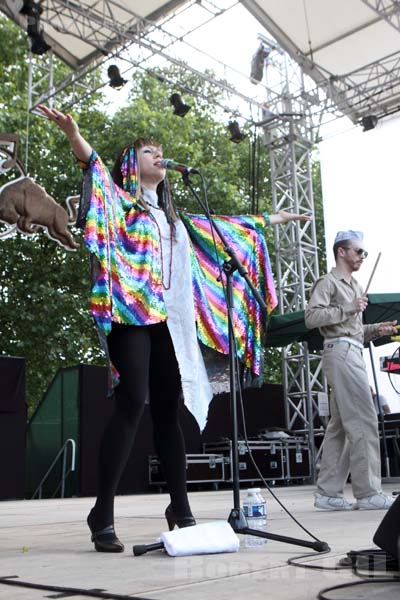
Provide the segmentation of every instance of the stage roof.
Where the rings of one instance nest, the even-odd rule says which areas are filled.
[[[244,6],[317,84],[333,106],[346,114],[355,122],[368,115],[384,116],[400,109],[400,2],[396,0],[238,0]],[[42,0],[40,4],[43,10],[40,18],[46,40],[56,54],[75,70],[79,69],[131,43],[142,44],[150,54],[159,54],[175,42],[166,33],[175,33],[177,39],[183,39],[190,31],[204,25],[199,18],[200,9],[209,15],[208,20],[218,16],[235,5],[235,0],[89,0],[74,2],[67,0]],[[19,14],[23,0],[0,0],[0,10],[26,30],[27,17]],[[182,13],[187,11],[188,18],[181,20]],[[160,34],[156,39],[153,35],[158,27]],[[230,35],[225,31],[220,43]],[[187,23],[186,31],[182,31],[182,23]]]
[[[133,40],[142,35],[157,21],[166,17],[180,7],[187,4],[187,0],[82,0],[78,2],[71,2],[67,0],[44,0],[40,3],[43,11],[39,19],[44,30],[44,39],[49,44],[56,55],[68,64],[71,68],[76,69],[92,62],[117,48],[126,44],[129,39]],[[4,13],[23,29],[27,30],[27,17],[18,13],[23,3],[16,0],[0,0],[0,11]]]
[[[325,88],[339,107],[354,120],[366,114],[384,115],[399,109],[400,97],[400,3],[395,0],[242,0],[242,4],[251,12],[276,40],[315,82]]]

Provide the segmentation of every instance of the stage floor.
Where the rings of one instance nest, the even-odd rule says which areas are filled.
[[[155,542],[158,535],[167,528],[165,521],[161,516],[168,502],[166,494],[118,496],[116,502],[116,530],[126,549],[123,554],[103,554],[94,552],[85,520],[93,501],[89,498],[19,501],[4,501],[0,503],[0,599],[37,600],[44,598],[65,598],[84,599],[86,595],[5,585],[1,580],[7,577],[11,581],[88,590],[100,590],[111,598],[123,595],[141,599],[180,600],[216,599],[221,600],[256,600],[260,599],[309,600],[316,598],[320,589],[360,579],[350,571],[331,571],[311,570],[287,565],[287,559],[313,551],[289,544],[269,540],[266,544],[255,548],[246,548],[242,535],[239,553],[173,558],[159,550],[134,558],[131,545]],[[334,568],[347,551],[373,548],[372,536],[386,511],[363,511],[329,512],[315,510],[312,505],[314,486],[293,486],[274,489],[288,510],[317,537],[330,545],[332,551],[326,555],[313,554],[306,563]],[[232,491],[191,492],[190,496],[193,511],[199,523],[228,518],[233,503]],[[286,514],[266,491],[268,515],[268,530],[272,533],[304,539],[310,539]],[[388,600],[399,598],[400,582],[395,584],[383,583],[331,592],[328,598],[377,598]],[[384,485],[387,494],[400,489],[400,484]],[[351,499],[349,489],[346,496]]]

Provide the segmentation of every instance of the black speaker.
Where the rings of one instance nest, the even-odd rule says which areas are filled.
[[[26,423],[27,415],[25,399],[25,359],[5,356],[0,356],[0,500],[15,499],[24,499],[25,469],[26,431]]]
[[[373,537],[373,542],[379,547],[398,561],[400,566],[400,552],[399,548],[400,542],[400,497],[399,495],[384,517]]]

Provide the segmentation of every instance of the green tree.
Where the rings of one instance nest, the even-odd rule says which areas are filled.
[[[30,412],[34,409],[58,367],[98,360],[101,355],[94,330],[88,315],[89,267],[86,253],[82,247],[76,252],[67,252],[41,232],[32,236],[19,235],[0,241],[0,352],[13,356],[25,356],[27,361],[27,396]],[[0,131],[19,134],[21,140],[18,156],[25,163],[25,145],[29,147],[29,174],[62,204],[68,196],[79,193],[81,176],[64,135],[44,119],[30,114],[28,128],[27,111],[28,81],[26,60],[27,54],[27,42],[25,33],[4,18],[0,18],[0,96],[1,100]],[[98,107],[102,96],[96,95],[82,100],[76,109],[81,115],[80,121],[83,128],[90,128],[93,141],[102,140],[101,131],[108,125],[108,118]],[[55,75],[62,77],[68,72],[67,66],[56,60]],[[17,175],[14,171],[2,178],[0,185]],[[68,102],[69,98],[67,92],[60,94],[59,103]],[[81,234],[74,230],[78,240]]]

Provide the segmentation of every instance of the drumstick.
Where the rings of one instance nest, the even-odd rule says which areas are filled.
[[[368,282],[366,288],[364,292],[364,296],[367,296],[368,290],[370,286],[371,282],[377,267],[379,261],[381,256],[381,252],[379,252],[373,269]]]

